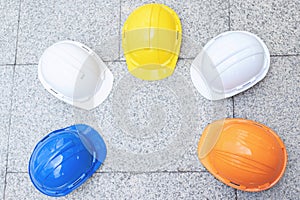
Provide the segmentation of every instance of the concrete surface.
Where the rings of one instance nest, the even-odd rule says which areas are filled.
[[[97,0],[59,2],[19,0],[21,1],[0,1],[0,129],[1,133],[0,148],[0,199],[51,199],[37,191],[30,181],[28,174],[28,161],[36,143],[51,131],[77,123],[86,123],[94,126],[100,132],[107,144],[108,154],[104,163],[92,177],[77,190],[62,199],[299,199],[300,193],[300,140],[299,136],[300,118],[300,33],[299,18],[300,2],[291,0],[279,1],[254,1],[228,0],[224,1],[172,0],[161,0],[157,2],[166,4],[176,11],[181,20],[183,31],[183,45],[174,75],[162,81],[150,82],[141,81],[132,77],[128,72],[122,51],[120,34],[123,24],[130,13],[138,6],[155,1]],[[256,193],[241,192],[224,185],[216,179],[202,166],[197,157],[197,144],[203,129],[207,124],[222,117],[238,117],[250,119],[263,123],[275,130],[285,143],[288,153],[288,163],[286,171],[279,183],[269,190]],[[216,102],[207,101],[194,88],[190,79],[189,70],[192,60],[206,42],[213,37],[227,30],[246,30],[255,33],[265,41],[272,55],[270,69],[265,79],[250,89],[232,98]],[[115,79],[112,91],[106,101],[94,110],[88,112],[77,109],[55,98],[44,89],[37,77],[37,66],[39,58],[45,49],[55,42],[68,39],[76,40],[87,45],[97,52],[112,72]]]
[[[0,110],[1,108],[0,117],[0,129],[1,133],[0,148],[0,194],[2,198],[4,190],[5,184],[5,178],[7,170],[7,159],[8,145],[9,133],[10,121],[11,99],[11,93],[13,82],[13,67],[11,66],[0,66],[0,91],[1,95],[0,100]]]
[[[19,7],[20,3],[19,0],[14,0],[10,1],[0,1],[0,7],[1,11],[0,16],[1,21],[0,32],[0,65],[3,64],[13,64],[15,63],[15,59],[17,38],[18,22],[19,12]]]

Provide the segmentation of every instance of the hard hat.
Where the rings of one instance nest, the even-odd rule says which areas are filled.
[[[194,85],[200,93],[201,95],[210,100],[217,100],[233,96],[248,89],[264,78],[269,69],[270,61],[270,55],[268,49],[262,40],[255,35],[251,33],[243,31],[228,31],[217,36],[208,42],[192,63],[191,70],[191,78]]]
[[[123,27],[122,34],[122,44],[129,72],[136,77],[145,80],[158,80],[163,79],[171,75],[174,71],[179,54],[182,36],[182,32],[180,20],[176,13],[170,8],[161,4],[146,4],[133,11],[127,19]]]
[[[88,110],[94,108],[103,102],[107,97],[112,89],[113,79],[113,75],[96,53],[86,46],[78,42],[72,41],[62,41],[55,44],[46,49],[40,59],[38,67],[38,77],[42,84],[47,90],[49,92],[59,99],[74,106]]]
[[[234,188],[241,190],[254,192],[268,189],[275,185],[283,175],[287,162],[287,153],[284,144],[274,131],[262,124],[252,121],[244,119],[227,119],[215,121],[206,127],[200,139],[198,146],[198,155],[199,159],[209,172],[210,172],[218,179],[224,183]]]
[[[98,169],[105,159],[106,155],[106,147],[103,140],[96,130],[87,125],[77,124],[66,128],[54,131],[49,134],[40,141],[36,146],[30,158],[29,165],[29,172],[30,178],[35,187],[41,192],[47,195],[56,197],[63,196],[68,194],[77,188],[87,180]]]

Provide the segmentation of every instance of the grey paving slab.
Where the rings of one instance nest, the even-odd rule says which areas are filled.
[[[197,145],[202,131],[205,126],[213,120],[232,116],[232,103],[230,98],[224,101],[212,102],[205,99],[198,93],[192,84],[189,71],[191,60],[180,60],[173,76],[161,81],[152,82],[139,80],[128,73],[125,62],[118,62],[108,63],[108,67],[111,69],[115,79],[112,91],[107,101],[90,113],[84,114],[80,113],[75,115],[81,117],[90,115],[103,136],[108,147],[108,156],[101,171],[135,171],[139,172],[150,171],[199,171],[204,170],[197,157]]]
[[[108,147],[108,155],[104,165],[99,171],[155,171],[159,170],[178,171],[200,171],[204,169],[198,160],[196,152],[198,140],[204,127],[213,120],[232,115],[231,100],[216,103],[205,100],[193,87],[189,77],[190,61],[181,60],[173,76],[179,80],[171,79],[164,82],[152,84],[135,78],[128,73],[124,62],[112,62],[107,64],[114,74],[115,80],[113,90],[106,101],[94,110],[87,112],[82,112],[50,95],[43,87],[37,77],[37,66],[16,66],[15,81],[13,92],[13,103],[8,168],[8,172],[26,172],[29,158],[34,147],[39,140],[48,133],[54,130],[68,126],[75,123],[85,123],[96,127],[104,138]],[[186,86],[190,92],[182,96],[177,92]],[[161,106],[167,111],[161,115],[157,110]],[[132,101],[128,103],[125,97],[132,95]],[[159,125],[155,130],[155,134],[152,133],[152,125]],[[120,109],[120,105],[128,106],[126,110]],[[132,83],[143,83],[136,88]],[[122,118],[124,114],[128,115],[128,120]],[[190,108],[190,113],[181,111]],[[121,120],[125,120],[129,124],[124,124]],[[179,94],[173,94],[174,90]],[[152,114],[148,115],[149,109]],[[147,120],[151,122],[145,124]]]
[[[30,181],[27,171],[29,157],[35,145],[43,136],[52,131],[76,123],[94,124],[104,138],[108,148],[107,158],[96,174],[77,190],[62,199],[236,199],[235,190],[221,183],[205,170],[198,160],[196,153],[198,140],[204,127],[212,121],[224,117],[231,117],[233,112],[232,99],[219,102],[211,102],[204,99],[192,85],[189,75],[190,60],[180,60],[173,76],[163,81],[151,82],[144,82],[134,78],[128,73],[125,62],[107,62],[115,77],[113,91],[105,102],[90,112],[84,112],[58,100],[47,92],[37,79],[37,65],[21,65],[16,67],[13,86],[13,66],[0,66],[0,136],[0,199],[4,194],[6,199],[51,199],[37,191]],[[121,46],[120,31],[128,15],[140,5],[154,2],[149,0],[135,1],[118,0],[61,2],[36,1],[22,0],[21,8],[17,57],[17,64],[36,63],[44,50],[55,42],[67,39],[76,40],[89,46],[105,60],[124,59]],[[183,39],[180,58],[193,58],[207,41],[220,33],[229,30],[245,30],[255,33],[264,40],[273,55],[300,54],[299,1],[245,1],[239,0],[217,1],[189,0],[185,1],[169,0],[160,0],[155,3],[163,3],[174,9],[179,16],[183,27]],[[288,153],[288,163],[286,171],[279,183],[269,190],[257,193],[237,192],[237,199],[299,199],[300,187],[299,139],[300,87],[300,57],[291,56],[287,57],[272,57],[270,70],[265,79],[254,87],[234,97],[234,117],[248,118],[265,124],[275,130],[285,143]],[[19,1],[0,1],[0,65],[14,64],[18,23],[18,15]],[[12,97],[12,109],[10,135],[9,131],[10,99]],[[6,165],[8,168],[6,190],[4,190]],[[8,153],[8,163],[5,161]]]
[[[135,0],[129,1],[125,0],[121,0],[121,27],[123,26],[125,21],[132,11],[133,11],[137,8],[145,4],[156,3],[165,4],[166,0],[160,0],[153,2],[155,1],[149,0]]]
[[[5,193],[5,198],[6,200],[11,199],[38,199],[55,199],[42,194],[34,187],[30,180],[28,173],[8,173],[7,176],[7,183]]]
[[[244,30],[252,32],[256,34],[264,40],[267,45],[269,49],[271,54],[281,55],[292,54],[300,54],[300,30],[299,26],[300,22],[300,2],[291,0],[279,1],[274,0],[266,1],[262,1],[256,0],[252,1],[236,0],[230,0],[230,8],[231,30]]]
[[[181,21],[182,29],[183,30],[182,37],[182,42],[180,56],[182,58],[192,58],[196,56],[200,51],[202,46],[203,46],[212,38],[222,32],[229,30],[229,18],[228,1],[207,1],[189,0],[185,1],[167,0],[162,0],[158,1],[155,1],[155,3],[162,3],[168,6],[174,10],[178,15]],[[123,0],[121,3],[121,25],[122,27],[130,13],[138,7],[147,3],[151,3],[153,2],[145,0],[143,1],[138,1],[138,3],[135,1],[127,1]],[[121,59],[125,61],[123,54],[122,47],[121,50]]]
[[[0,197],[2,198],[4,194],[5,182],[5,171],[1,171],[0,174]]]
[[[29,66],[16,66],[15,73],[15,77],[13,91],[13,98],[10,136],[8,164],[8,171],[13,172],[26,172],[28,167],[28,163],[31,153],[37,142],[43,138],[48,132],[74,124],[73,115],[73,107],[57,99],[46,91],[38,79],[37,74],[37,65]]]
[[[18,17],[19,9],[19,0],[13,0],[11,1],[0,1],[0,25],[1,23],[0,30],[0,64],[12,64],[15,62],[16,40],[17,42]]]
[[[46,0],[38,1],[23,0],[21,6],[21,13],[19,35],[18,50],[17,63],[25,64],[26,63],[38,63],[38,60],[44,50],[49,46],[56,42],[69,39],[78,41],[84,43],[98,53],[103,59],[112,60],[118,57],[119,40],[112,41],[113,38],[117,38],[118,34],[119,20],[119,0],[113,0],[95,1],[97,0],[80,1],[50,2]],[[112,49],[116,51],[111,51]]]
[[[251,119],[262,123],[273,129],[281,138],[285,144],[288,154],[288,165],[284,176],[280,183],[270,190],[257,194],[242,193],[238,195],[242,198],[253,197],[265,198],[266,197],[277,197],[281,199],[297,199],[299,196],[299,174],[300,164],[298,160],[300,153],[299,143],[300,139],[299,132],[300,128],[300,89],[299,85],[300,81],[300,57],[290,56],[292,57],[272,57],[270,69],[265,79],[252,88],[234,98],[234,105],[235,117],[239,117]]]
[[[158,173],[142,174],[120,173],[97,173],[83,185],[75,191],[62,199],[235,199],[235,193],[233,189],[222,184],[211,176],[209,173]],[[22,173],[9,173],[7,179],[6,199],[50,199],[36,190],[29,180],[28,174]]]
[[[11,66],[0,66],[0,95],[1,93],[0,100],[0,134],[1,137],[0,142],[0,197],[1,199],[3,195],[4,185],[5,175],[7,163],[7,155],[8,151],[7,149],[8,145],[9,125],[10,108],[11,102],[11,92],[13,80],[13,67]]]

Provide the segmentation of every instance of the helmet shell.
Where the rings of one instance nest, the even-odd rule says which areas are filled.
[[[254,34],[244,31],[228,31],[217,36],[209,41],[193,62],[191,68],[191,77],[194,85],[200,93],[201,95],[210,100],[217,100],[233,96],[250,88],[264,78],[269,69],[270,61],[270,55],[268,49],[262,40]]]
[[[44,87],[52,94],[56,97],[65,102],[83,109],[89,110],[101,104],[107,97],[112,89],[113,79],[113,75],[96,53],[94,52],[88,47],[78,42],[72,41],[62,41],[54,44],[45,50],[39,61],[38,72],[39,79]]]
[[[77,188],[87,180],[100,166],[103,162],[106,156],[106,147],[104,142],[100,135],[94,129],[89,126],[81,124],[77,124],[66,128],[54,131],[49,134],[40,141],[36,146],[30,158],[28,170],[32,182],[37,189],[46,195],[58,197],[59,196],[63,196],[68,194]]]
[[[176,13],[170,8],[162,4],[146,4],[133,11],[127,19],[123,27],[122,34],[122,45],[124,52],[129,72],[133,75],[144,80],[157,80],[165,78],[172,74],[175,68],[179,53],[181,44],[182,32],[180,20]]]
[[[234,188],[241,190],[254,192],[268,189],[276,184],[283,175],[287,162],[287,153],[284,144],[274,131],[264,125],[258,123],[253,121],[242,119],[226,119],[213,122],[206,127],[202,135],[198,145],[198,156],[202,164],[218,179],[224,183]]]

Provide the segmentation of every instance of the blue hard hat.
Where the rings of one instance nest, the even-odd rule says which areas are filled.
[[[106,146],[103,140],[96,130],[87,125],[78,124],[69,127],[54,131],[49,134],[40,141],[36,146],[30,158],[29,165],[29,173],[31,180],[36,188],[43,193],[50,196],[63,196],[68,194],[77,188],[82,184],[98,169],[105,159],[106,155]]]

